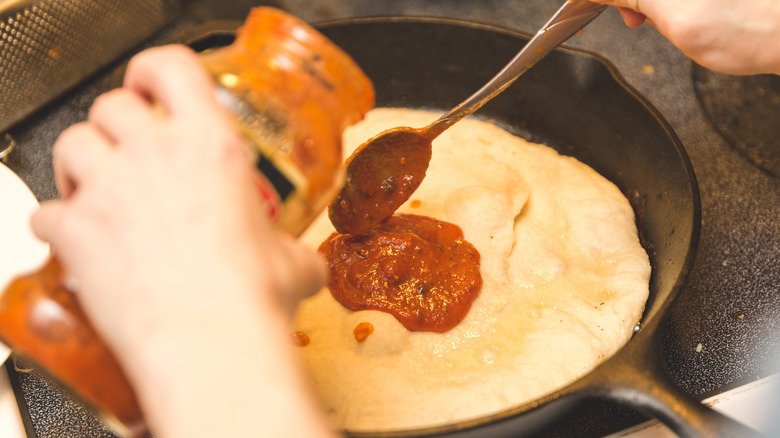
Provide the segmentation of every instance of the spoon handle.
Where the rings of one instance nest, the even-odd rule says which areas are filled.
[[[474,112],[513,83],[517,78],[543,58],[556,47],[580,30],[603,11],[607,6],[593,3],[587,0],[567,0],[552,17],[515,56],[505,67],[480,89],[447,113],[442,116],[426,128],[428,138],[432,140],[453,124]]]

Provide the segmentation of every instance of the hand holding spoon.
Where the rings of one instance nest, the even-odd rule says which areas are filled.
[[[357,148],[347,160],[345,184],[328,209],[329,218],[337,231],[344,234],[356,234],[365,232],[392,215],[395,210],[409,198],[423,180],[432,154],[432,141],[453,124],[471,114],[505,89],[521,75],[556,47],[578,31],[602,12],[607,7],[585,0],[568,0],[556,13],[503,69],[479,90],[428,126],[421,128],[400,127],[387,130],[370,139]]]

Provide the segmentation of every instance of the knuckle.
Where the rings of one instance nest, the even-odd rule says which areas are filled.
[[[165,46],[155,47],[145,50],[132,58],[128,65],[126,77],[138,74],[159,76],[162,79],[172,76],[178,76],[178,68],[175,66],[184,66],[181,68],[187,68],[190,64],[199,62],[194,51],[188,47],[183,45],[167,45]]]
[[[95,100],[90,110],[88,118],[93,118],[98,115],[112,112],[117,103],[126,97],[127,90],[121,88],[117,88],[106,92],[98,96]]]
[[[55,160],[59,158],[74,146],[79,144],[84,135],[84,132],[87,128],[84,123],[78,123],[70,126],[60,133],[52,148],[52,153]]]
[[[698,50],[708,36],[707,22],[701,19],[703,11],[700,10],[698,6],[691,4],[686,4],[677,8],[665,18],[664,26],[666,29],[667,37],[674,43],[682,48],[693,51]]]

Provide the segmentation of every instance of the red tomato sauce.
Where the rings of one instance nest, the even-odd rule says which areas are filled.
[[[361,234],[349,235],[334,233],[318,248],[327,260],[330,270],[329,289],[336,300],[351,310],[378,310],[390,313],[410,331],[446,332],[457,325],[466,315],[481,288],[480,255],[474,246],[465,240],[461,229],[456,225],[425,216],[406,214],[395,214],[380,226]]]

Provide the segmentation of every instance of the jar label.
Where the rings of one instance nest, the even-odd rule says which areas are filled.
[[[256,167],[266,178],[278,195],[281,202],[283,202],[294,192],[295,188],[294,184],[286,177],[284,173],[275,166],[272,161],[266,158],[261,152],[258,156],[256,163]]]

